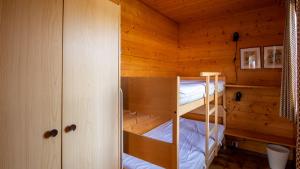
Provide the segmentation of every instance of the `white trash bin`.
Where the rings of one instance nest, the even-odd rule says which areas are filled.
[[[285,169],[289,155],[289,149],[285,147],[277,145],[272,144],[268,144],[270,145],[267,145],[267,153],[268,157],[269,165],[271,169]]]

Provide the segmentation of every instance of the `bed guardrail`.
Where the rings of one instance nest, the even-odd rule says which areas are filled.
[[[175,168],[171,165],[174,165],[172,153],[173,154],[173,148],[174,148],[172,143],[165,142],[153,139],[140,135],[124,131],[124,152],[131,155],[141,159],[168,169]]]

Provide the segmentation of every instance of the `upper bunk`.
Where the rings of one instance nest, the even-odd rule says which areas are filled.
[[[206,100],[209,104],[212,100],[219,99],[219,97],[223,96],[223,92],[225,89],[225,77],[221,75],[220,77],[221,73],[215,72],[202,72],[201,74],[200,72],[200,77],[177,77],[177,110],[178,116],[181,116],[193,110],[206,104]],[[211,108],[211,113],[215,112],[215,108]]]
[[[208,103],[218,98],[222,103],[223,99],[222,97],[225,89],[225,85],[226,81],[224,76],[220,76],[220,73],[211,74],[206,73],[202,73],[200,77],[128,77],[122,77],[122,89],[124,93],[124,106],[125,110],[136,113],[144,113],[162,116],[167,119],[171,119],[175,113],[177,116],[181,116],[198,108],[205,105],[206,98],[208,99]],[[210,109],[213,111],[215,108]]]

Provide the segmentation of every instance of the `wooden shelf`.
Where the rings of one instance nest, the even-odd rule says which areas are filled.
[[[278,89],[281,87],[279,86],[265,86],[251,85],[242,85],[230,84],[226,84],[225,87],[230,88],[250,88],[265,89]]]
[[[267,135],[259,133],[248,131],[243,130],[226,128],[225,133],[225,135],[251,140],[263,142],[268,143],[276,144],[285,146],[295,148],[296,142],[296,141],[290,138],[280,137],[279,136]]]

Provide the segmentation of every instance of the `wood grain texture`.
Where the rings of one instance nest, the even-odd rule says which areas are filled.
[[[252,139],[239,138],[227,135],[226,138],[226,143],[228,146],[228,149],[230,149],[229,147],[232,146],[230,143],[238,141],[238,149],[250,151],[252,153],[267,154],[267,150],[266,148],[269,143],[264,142],[260,141],[255,141]],[[290,160],[294,160],[295,149],[288,146],[287,146],[290,150],[289,157],[288,159]],[[268,157],[266,156],[265,156],[266,158]],[[267,159],[266,161],[268,161]]]
[[[285,138],[287,137],[275,136],[271,135],[261,134],[257,132],[245,131],[246,130],[234,129],[228,128],[225,134],[229,136],[233,136],[239,138],[255,141],[272,144],[276,144],[285,146],[295,148],[296,144],[295,139]]]
[[[235,77],[235,66],[233,62],[235,48],[235,44],[232,40],[232,33],[236,31],[240,33],[241,38],[237,48],[244,48],[258,46],[267,46],[281,44],[283,40],[284,20],[284,11],[283,6],[275,5],[234,14],[217,17],[204,19],[187,23],[181,24],[179,32],[179,43],[180,49],[178,63],[179,65],[178,74],[186,76],[196,76],[202,71],[221,71],[226,77],[226,82],[237,86],[230,86],[226,91],[227,119],[226,123],[229,128],[245,130],[260,135],[268,135],[275,138],[286,138],[287,142],[294,139],[294,126],[286,120],[279,117],[279,89],[281,78],[281,69],[240,70],[240,62],[239,49],[238,49],[236,65],[238,78]],[[237,91],[241,91],[244,97],[241,102],[234,102],[234,95]],[[248,147],[256,147],[249,142]],[[255,148],[251,151],[257,151]]]
[[[130,3],[126,1],[128,8],[122,8],[122,12],[131,9],[132,17],[128,22],[129,15],[125,14],[122,15],[125,25],[134,21],[137,19],[136,24],[131,26],[126,32],[122,32],[122,46],[132,45],[132,49],[138,46],[124,39],[138,40],[143,45],[137,50],[128,50],[122,47],[122,52],[137,52],[129,56],[141,56],[142,60],[137,57],[132,57],[127,61],[123,54],[122,62],[123,60],[122,76],[171,76],[175,75],[186,76],[199,76],[200,71],[215,71],[222,72],[226,77],[227,84],[239,85],[243,85],[244,88],[239,89],[247,95],[246,101],[238,105],[242,107],[235,110],[231,109],[238,106],[232,100],[237,89],[228,89],[226,100],[227,107],[231,114],[227,123],[229,127],[245,129],[260,134],[268,134],[272,136],[279,136],[293,139],[295,129],[291,123],[279,117],[278,113],[279,99],[279,89],[275,86],[280,86],[281,76],[281,69],[240,70],[240,57],[239,49],[243,48],[259,46],[281,45],[283,41],[284,19],[284,9],[282,1],[272,1],[268,0],[256,1],[247,1],[235,0],[225,3],[217,0],[207,1],[157,1],[143,0],[143,2],[158,11],[155,16],[162,12],[165,16],[164,20],[171,18],[179,23],[178,47],[179,45],[177,63],[170,64],[171,58],[152,54],[157,51],[150,43],[143,43],[151,38],[147,36],[142,36],[141,32],[149,32],[143,21],[149,21],[149,18],[140,13],[133,13],[133,11],[145,11],[143,3]],[[236,66],[233,62],[235,50],[235,44],[232,40],[232,33],[238,31],[241,37],[238,46]],[[154,38],[172,31],[162,26],[156,26],[159,33],[147,34]],[[151,24],[161,20],[160,18],[152,17]],[[175,14],[173,19],[172,14],[166,14],[173,9]],[[171,70],[172,73],[165,73],[166,69]],[[128,30],[132,30],[130,36],[125,34],[129,32]],[[235,75],[235,66],[237,70],[237,79]],[[162,58],[169,61],[164,63]],[[162,62],[153,62],[160,59]],[[178,66],[176,70],[173,69],[174,66]],[[159,43],[166,41],[158,40]],[[196,11],[199,15],[192,13]],[[176,52],[170,55],[176,55]],[[233,88],[237,86],[230,86]],[[145,13],[150,16],[146,11]]]
[[[176,113],[178,106],[177,102],[178,96],[177,92],[178,88],[177,83],[180,82],[179,78],[171,77],[166,78],[144,77],[127,77],[122,79],[122,89],[125,94],[125,104],[130,112],[136,112],[136,116],[131,119],[125,118],[124,125],[128,131],[135,131],[150,130],[158,126],[158,121],[161,124],[169,120],[173,120],[173,128],[172,132],[173,142],[172,144],[150,144],[149,139],[144,139],[130,141],[127,143],[134,146],[139,145],[136,149],[145,153],[135,154],[144,159],[149,159],[155,164],[157,164],[169,168],[177,169],[179,165],[178,147],[179,145],[179,117]],[[154,146],[161,150],[157,155],[153,154],[158,152],[156,150],[152,150]],[[146,117],[148,118],[141,118]]]
[[[62,20],[63,0],[0,0],[0,106],[0,169],[61,169],[61,94],[62,72]],[[43,136],[45,132],[56,128],[59,132],[55,138],[44,139]]]
[[[77,129],[73,132],[68,132],[63,135],[63,169],[98,169],[102,168],[113,169],[119,168],[120,160],[120,145],[119,136],[120,134],[119,117],[119,29],[120,7],[111,1],[105,0],[64,0],[64,58],[63,63],[64,69],[63,73],[64,77],[63,82],[63,128],[76,123]]]
[[[208,104],[215,99],[223,99],[218,97],[218,94],[207,97],[208,99],[202,99],[188,104],[180,105],[180,94],[179,90],[181,81],[181,77],[173,78],[172,77],[166,78],[142,77],[122,77],[122,88],[125,98],[124,105],[129,111],[124,113],[124,129],[125,133],[132,132],[137,136],[126,134],[132,139],[127,139],[124,145],[124,147],[132,146],[132,150],[131,155],[136,155],[136,156],[147,160],[147,158],[156,164],[164,166],[168,165],[168,168],[179,168],[179,130],[180,126],[179,121],[180,116],[204,104]],[[148,131],[156,127],[161,119],[165,119],[165,121],[172,119],[173,123],[171,153],[166,155],[171,158],[171,166],[168,161],[164,160],[162,164],[158,164],[165,158],[166,154],[158,154],[162,158],[155,159],[158,157],[153,155],[157,150],[152,150],[155,144],[149,141],[150,140],[135,134],[142,134],[143,131]],[[206,156],[206,164],[208,167],[218,149],[218,145],[216,144],[209,150],[207,143]],[[207,122],[207,132],[206,137],[208,140],[211,132],[209,130],[209,125]],[[216,82],[218,82],[218,78],[216,74],[214,78]],[[206,95],[209,95],[208,87],[206,87]],[[214,111],[214,115],[218,117],[218,111]],[[209,83],[209,75],[206,78],[206,83]],[[209,108],[207,108],[205,114],[209,113]],[[151,117],[162,117],[160,118],[155,118],[151,119]],[[162,148],[166,149],[167,144]],[[214,104],[218,105],[218,100]],[[224,77],[219,78],[224,80]],[[185,79],[192,79],[190,78],[182,78]],[[215,120],[216,124],[219,121]],[[202,79],[198,77],[197,80]],[[222,96],[221,92],[219,96]],[[156,146],[162,146],[161,144]]]
[[[276,90],[280,89],[280,86],[265,86],[259,85],[261,86],[249,85],[240,85],[230,84],[226,84],[225,87],[230,88],[243,88],[258,89],[272,89]]]
[[[128,105],[127,109],[131,112],[144,113],[162,116],[167,118],[172,119],[172,116],[176,110],[176,103],[177,105],[176,96],[176,78],[166,77],[167,78],[144,77],[127,77],[122,79],[122,83],[127,83],[127,85],[122,84],[123,88],[125,86],[127,87],[122,89],[125,94],[125,105]]]
[[[147,113],[139,112],[134,112],[124,111],[123,120],[123,130],[126,131],[141,135],[166,122],[170,120],[170,117],[161,115]]]
[[[227,88],[227,127],[229,128],[243,130],[255,133],[268,135],[282,137],[292,139],[294,138],[295,129],[292,123],[285,119],[279,117],[279,100],[280,90],[268,89],[234,88]],[[236,91],[240,91],[242,94],[241,102],[237,102],[234,100]]]
[[[171,78],[137,77],[122,77],[122,83],[121,81],[122,90],[124,94],[124,103],[123,124],[124,130],[138,134],[142,134],[171,119],[173,114],[176,109],[176,82],[175,78]]]
[[[130,77],[131,76],[142,76],[146,77],[161,76],[165,77],[168,76],[176,77],[176,68],[178,52],[178,25],[174,22],[158,13],[141,2],[137,0],[122,0],[121,2],[122,18],[121,26],[122,32],[121,36],[122,56],[122,76]]]
[[[272,5],[283,5],[283,0],[242,0],[232,0],[228,1],[220,0],[190,0],[186,1],[182,0],[141,0],[145,3],[158,11],[168,17],[174,20],[179,23],[189,22],[189,21],[197,19],[214,18],[218,16],[230,15],[252,9],[265,7]]]
[[[233,62],[235,51],[235,44],[232,40],[232,34],[236,31],[240,33],[240,40],[238,44],[238,48],[243,48],[258,46],[269,46],[283,43],[284,17],[284,8],[280,6],[270,6],[272,7],[261,8],[226,16],[220,16],[216,18],[209,18],[205,20],[201,20],[183,24],[180,25],[179,43],[180,47],[179,60],[178,62],[179,66],[178,74],[182,76],[196,76],[202,71],[218,71],[223,73],[227,79],[227,83],[254,85],[280,85],[281,69],[275,69],[240,70],[240,64],[239,49],[238,50],[236,63],[238,78],[235,77],[235,65]]]
[[[125,132],[126,131],[132,132],[136,134],[142,134],[173,118],[177,103],[176,100],[177,95],[176,94],[176,78],[170,77],[161,78],[149,77],[122,77],[122,90],[124,94],[124,106],[126,110],[124,113],[123,124]]]
[[[144,136],[139,135],[125,131],[124,132],[124,152],[141,159],[168,169],[172,168],[176,169],[172,166],[172,152],[173,144],[167,142],[161,141]]]
[[[118,6],[120,4],[120,0],[109,0],[117,4]]]

